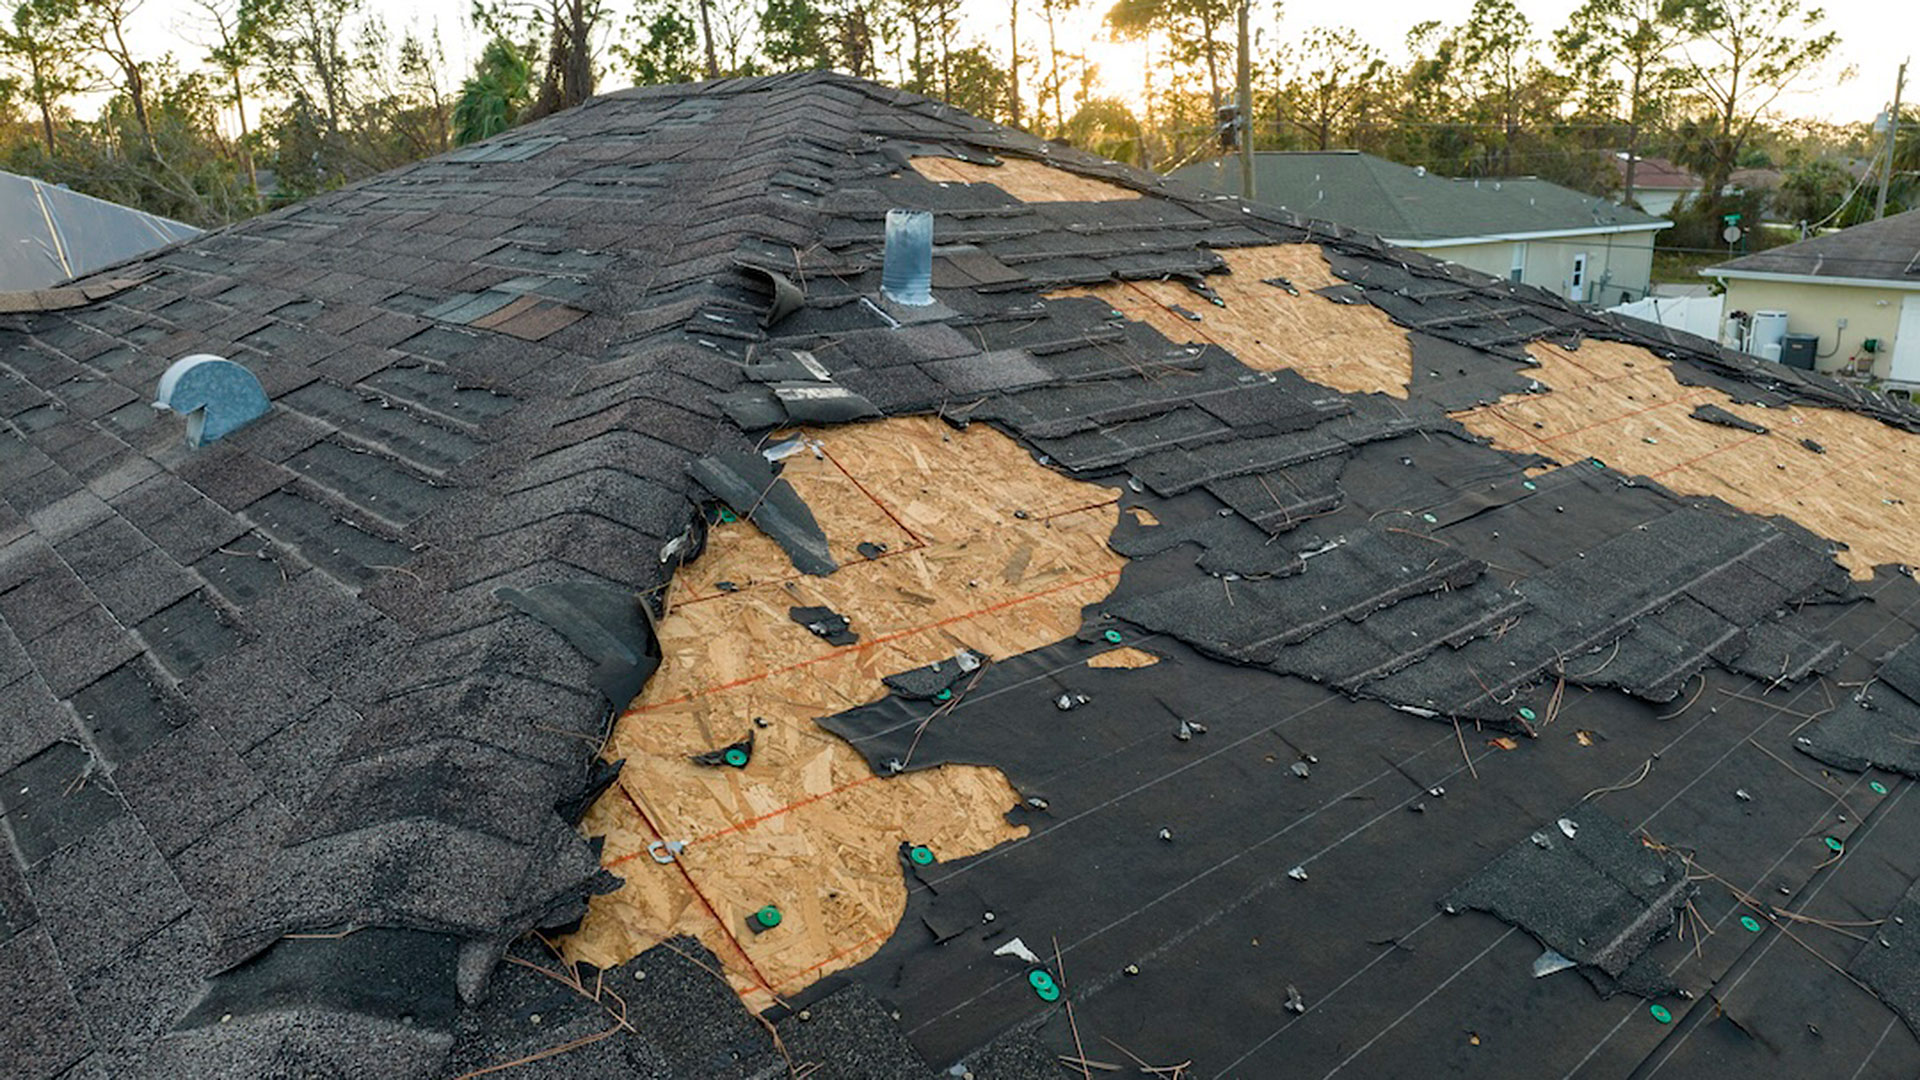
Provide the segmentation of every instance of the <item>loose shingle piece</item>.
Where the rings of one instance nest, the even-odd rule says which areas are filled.
[[[1586,803],[1542,824],[1440,902],[1449,914],[1466,909],[1483,910],[1525,930],[1543,946],[1578,964],[1604,996],[1623,991],[1653,997],[1670,991],[1674,984],[1658,966],[1643,961],[1647,948],[1673,930],[1680,910],[1696,891],[1679,856],[1651,848],[1606,813]]]

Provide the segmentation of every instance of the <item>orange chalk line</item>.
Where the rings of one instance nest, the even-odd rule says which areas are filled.
[[[1866,452],[1842,462],[1836,462],[1798,487],[1783,492],[1767,505],[1774,506],[1795,495],[1816,483],[1844,470],[1849,470],[1860,463],[1881,458],[1894,452],[1892,449],[1875,444],[1868,440],[1870,449]]]
[[[894,512],[873,494],[848,470],[840,463],[823,443],[820,447],[823,457],[839,471],[863,495],[918,546],[924,546],[925,540],[896,516]]]
[[[779,988],[789,985],[811,974],[815,971],[843,957],[886,939],[892,935],[893,929],[888,929],[875,934],[860,942],[837,951],[825,959],[794,974],[776,984]]]
[[[1118,577],[1121,571],[1116,569],[1081,578],[953,616],[919,627],[899,631],[764,672],[706,688],[668,700],[631,708],[624,716],[642,715],[655,710],[744,686],[772,677],[871,649],[878,646],[988,614],[1086,584]]]
[[[1598,421],[1551,436],[1545,441],[1549,443],[1589,431],[1614,425],[1629,419],[1660,409],[1688,404],[1711,392],[1709,388],[1683,396],[1649,405]]]
[[[692,839],[689,843],[694,844],[709,842],[752,827],[816,802],[833,797],[880,778],[878,774],[870,774],[837,786],[828,791],[807,797],[760,815],[730,825],[717,831]],[[612,868],[636,858],[645,852],[637,851],[616,858],[603,864],[607,868]]]
[[[759,988],[778,999],[774,985],[758,967],[727,923],[719,914],[717,909],[699,888],[691,873],[679,858],[675,858],[672,863],[680,872],[690,890],[745,962],[759,984]],[[638,818],[645,824],[656,840],[664,841],[664,837],[623,782],[616,785]]]

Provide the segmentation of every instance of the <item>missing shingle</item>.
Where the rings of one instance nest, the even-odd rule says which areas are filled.
[[[895,701],[928,713],[948,708],[988,666],[984,656],[1027,652],[1074,635],[1085,607],[1108,594],[1124,561],[1106,545],[1118,516],[1117,492],[1068,479],[1037,464],[1028,449],[983,424],[957,432],[932,417],[799,431],[803,451],[786,456],[782,478],[811,507],[833,552],[847,557],[830,577],[796,576],[777,544],[747,522],[722,520],[710,528],[706,553],[676,573],[659,627],[664,664],[619,722],[605,752],[626,761],[619,787],[590,811],[584,831],[607,836],[608,864],[627,882],[620,892],[596,899],[583,927],[565,946],[569,955],[608,966],[678,932],[695,933],[715,951],[731,983],[756,1009],[869,957],[908,919],[917,931],[922,921],[908,903],[899,850],[903,839],[932,850],[943,866],[1026,834],[1007,814],[1024,799],[997,769],[919,760],[877,763],[815,721],[862,702]],[[830,649],[788,621],[790,607],[847,615],[862,634],[857,646]],[[689,762],[741,735],[743,717],[755,720],[750,767],[714,768]],[[660,865],[648,856],[651,821],[673,839],[694,838],[676,865]],[[754,936],[739,927],[767,902],[784,912],[778,931]],[[1031,547],[1025,575],[1011,583],[1000,572],[1015,550]],[[886,559],[850,558],[857,544],[879,536],[889,544]],[[880,678],[889,673],[927,697],[898,698]],[[977,904],[956,917],[977,927],[983,914]],[[718,914],[712,918],[689,889],[689,878]]]

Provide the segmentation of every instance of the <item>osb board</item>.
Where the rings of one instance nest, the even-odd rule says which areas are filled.
[[[1150,666],[1159,662],[1161,658],[1155,654],[1129,646],[1124,646],[1092,656],[1086,662],[1089,667],[1108,669],[1135,669]]]
[[[797,575],[780,549],[747,523],[718,524],[702,557],[675,577],[658,631],[664,663],[616,726],[606,756],[627,759],[619,782],[589,813],[583,830],[606,836],[605,863],[627,882],[617,893],[595,899],[583,928],[565,945],[570,957],[613,965],[677,933],[693,934],[715,951],[735,987],[755,1009],[872,954],[894,932],[906,905],[897,845],[926,844],[943,860],[975,854],[1025,834],[1004,819],[1020,797],[997,769],[948,766],[879,778],[856,751],[813,721],[886,695],[881,676],[952,658],[960,647],[1004,658],[1057,642],[1079,629],[1081,609],[1109,593],[1124,561],[1106,545],[1117,520],[1118,491],[1057,477],[1008,438],[980,424],[958,432],[928,417],[802,432],[810,447],[787,458],[783,475],[810,506],[843,566],[827,578]],[[836,648],[789,620],[790,606],[824,605],[850,618],[860,642]],[[728,745],[752,732],[754,753],[744,770],[695,765],[688,756]],[[644,850],[653,839],[691,841],[676,865],[658,865]],[[771,902],[785,914],[779,928],[755,935],[746,928],[750,913]],[[871,561],[852,552],[861,540],[885,542],[889,550]]]
[[[1233,353],[1244,365],[1261,370],[1291,369],[1312,381],[1346,392],[1381,392],[1405,399],[1412,368],[1411,350],[1406,331],[1368,303],[1341,304],[1314,294],[1313,290],[1343,283],[1333,276],[1318,244],[1290,244],[1222,250],[1221,254],[1233,272],[1208,276],[1207,283],[1226,305],[1219,308],[1175,281],[1113,282],[1064,290],[1052,296],[1095,296],[1131,319],[1149,323],[1172,341],[1216,344]],[[1264,281],[1271,278],[1286,278],[1298,295]],[[1177,307],[1200,317],[1197,322],[1173,310]]]
[[[1022,202],[1089,201],[1111,201],[1141,198],[1140,192],[1113,183],[1083,176],[1028,159],[1007,157],[997,166],[987,166],[939,156],[917,156],[910,159],[911,167],[925,178],[943,183],[992,183]]]
[[[1647,476],[1680,493],[1715,496],[1755,514],[1787,516],[1815,533],[1849,545],[1837,558],[1858,578],[1867,578],[1876,563],[1920,563],[1920,505],[1920,461],[1920,439],[1858,414],[1814,407],[1776,409],[1736,404],[1716,389],[1679,385],[1667,363],[1641,347],[1591,340],[1574,352],[1542,342],[1528,349],[1542,366],[1532,374],[1552,392],[1515,397],[1455,416],[1468,428],[1505,448],[1544,454],[1564,463],[1591,456],[1621,471]],[[1771,429],[1762,435],[1697,421],[1688,415],[1699,404],[1713,404]],[[1801,438],[1821,444],[1826,453],[1816,453],[1801,445]]]

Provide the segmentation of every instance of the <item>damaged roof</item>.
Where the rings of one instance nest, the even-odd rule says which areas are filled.
[[[80,307],[0,315],[0,810],[0,1044],[26,1077],[251,1075],[1048,1076],[1182,1066],[1186,1075],[1913,1075],[1916,939],[1920,597],[1906,564],[1917,414],[1910,404],[1425,258],[1350,229],[1192,191],[869,82],[809,74],[628,91],[124,265]],[[259,378],[271,411],[204,448],[149,403],[171,362],[197,352],[232,358]],[[934,212],[933,306],[905,308],[879,292],[885,214],[896,207]],[[888,917],[877,934],[836,918],[843,879]]]

